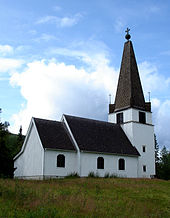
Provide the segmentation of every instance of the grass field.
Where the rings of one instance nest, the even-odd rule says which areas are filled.
[[[25,218],[30,217],[34,218],[39,217],[119,217],[157,217],[166,218],[170,217],[170,181],[157,180],[141,179],[99,178],[70,178],[68,179],[63,179],[39,181],[31,181],[0,179],[0,217],[4,218],[9,217],[23,217]]]

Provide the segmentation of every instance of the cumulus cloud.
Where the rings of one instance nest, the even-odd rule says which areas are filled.
[[[141,63],[140,62],[139,67],[140,75],[143,82],[143,84],[142,84],[144,88],[147,92],[151,92],[151,94],[156,92],[156,93],[161,91],[162,92],[166,90],[168,86],[167,79],[169,78],[166,78],[160,74],[159,73],[157,68],[156,65],[150,63],[146,61]]]
[[[158,140],[159,143],[161,147],[165,145],[167,147],[170,149],[170,137],[169,132],[170,112],[169,114],[170,108],[170,96],[167,96],[168,91],[170,88],[170,78],[166,78],[158,72],[157,66],[148,62],[144,62],[140,64],[139,65],[139,69],[142,82],[145,93],[145,97],[147,101],[149,99],[146,97],[148,92],[151,92],[151,99],[153,115],[153,123],[155,126],[155,132],[157,136]]]
[[[98,119],[107,119],[108,101],[108,94],[112,92],[117,82],[117,78],[118,72],[107,64],[107,61],[103,61],[98,62],[98,65],[95,70],[89,73],[86,69],[78,68],[73,65],[67,65],[64,63],[59,63],[54,60],[43,60],[39,61],[35,61],[27,65],[27,69],[20,73],[13,74],[10,81],[13,86],[19,86],[21,89],[21,95],[28,101],[18,114],[13,115],[14,125],[11,131],[17,131],[19,126],[22,124],[25,131],[32,116],[60,120],[62,113],[70,114]],[[110,80],[110,78],[115,78],[115,82],[114,79]]]
[[[169,148],[170,150],[170,137],[169,132],[170,114],[169,115],[170,107],[170,100],[166,100],[162,102],[161,101],[160,105],[155,114],[156,119],[155,120],[155,132],[156,130],[158,140],[161,146],[161,147],[165,146]]]
[[[76,25],[79,21],[82,16],[80,13],[78,13],[76,14],[68,17],[68,16],[63,17],[51,16],[45,16],[41,18],[36,21],[36,24],[53,23],[56,24],[57,27],[70,27]]]

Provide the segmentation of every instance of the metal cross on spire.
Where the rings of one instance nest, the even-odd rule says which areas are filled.
[[[125,32],[126,32],[126,34],[125,38],[129,41],[129,40],[131,37],[129,33],[130,29],[128,27]]]
[[[128,27],[125,32],[128,34],[129,34],[130,29]]]

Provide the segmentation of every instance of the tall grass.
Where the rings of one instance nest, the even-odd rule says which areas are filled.
[[[32,181],[0,179],[0,217],[27,217],[92,217],[164,217],[170,217],[170,181],[154,180],[145,179],[107,178],[69,178],[63,179],[37,181]]]

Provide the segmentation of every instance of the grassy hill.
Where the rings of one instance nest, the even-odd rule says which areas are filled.
[[[66,178],[62,179],[39,181],[7,180],[0,179],[0,217],[54,217],[122,217],[160,217],[166,218],[170,217],[170,181],[157,180],[141,179],[99,178]]]

